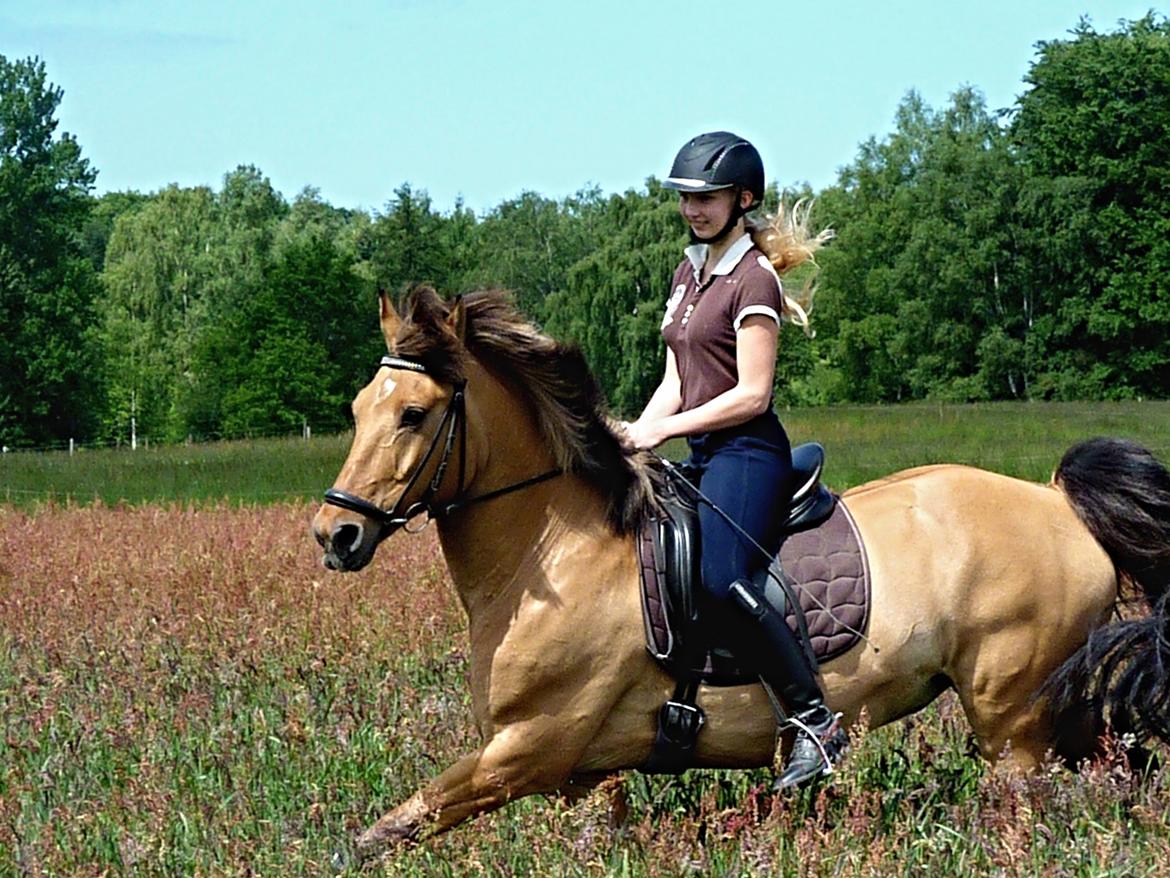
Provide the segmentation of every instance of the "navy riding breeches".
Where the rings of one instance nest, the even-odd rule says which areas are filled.
[[[781,516],[791,497],[793,474],[789,439],[775,414],[770,411],[741,425],[723,430],[687,437],[691,452],[690,465],[701,471],[700,491],[770,553],[776,553]],[[725,599],[733,582],[750,576],[770,561],[770,555],[766,557],[704,502],[699,507],[701,545],[701,573],[704,587],[714,598]]]

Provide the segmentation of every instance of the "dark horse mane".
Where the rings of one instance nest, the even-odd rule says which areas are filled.
[[[651,453],[627,453],[618,439],[600,388],[581,351],[572,345],[561,343],[542,333],[516,309],[508,292],[496,289],[474,291],[461,297],[465,318],[462,344],[444,326],[455,304],[444,301],[430,286],[421,285],[409,290],[399,310],[404,316],[391,348],[395,354],[419,359],[438,380],[451,384],[465,379],[468,355],[511,380],[529,397],[556,462],[564,471],[579,474],[601,490],[606,499],[609,525],[620,534],[635,532],[654,503],[655,487],[661,479],[661,467]]]

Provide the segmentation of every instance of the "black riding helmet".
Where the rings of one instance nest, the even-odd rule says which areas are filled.
[[[761,155],[750,142],[732,133],[720,131],[702,134],[692,139],[681,148],[674,161],[669,175],[663,182],[664,187],[681,191],[696,192],[735,187],[750,191],[754,199],[749,211],[759,204],[764,194],[765,176]]]
[[[675,157],[669,176],[662,182],[665,188],[686,192],[700,192],[731,188],[749,191],[752,196],[751,204],[746,208],[740,207],[736,195],[736,206],[723,228],[707,239],[702,239],[691,230],[692,243],[707,243],[715,241],[726,235],[741,217],[759,205],[764,195],[765,177],[762,160],[756,148],[748,141],[732,133],[720,131],[701,134],[685,144]]]

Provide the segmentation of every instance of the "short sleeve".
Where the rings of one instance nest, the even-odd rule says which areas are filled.
[[[781,321],[780,315],[783,309],[781,287],[779,278],[766,257],[759,255],[757,264],[744,274],[742,281],[738,284],[733,309],[733,329],[738,332],[743,321],[749,316],[758,315],[767,316],[780,325]]]

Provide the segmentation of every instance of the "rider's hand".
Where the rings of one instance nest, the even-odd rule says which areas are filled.
[[[663,428],[661,421],[645,421],[639,420],[625,425],[625,430],[627,441],[630,447],[637,450],[653,449],[670,437]]]

